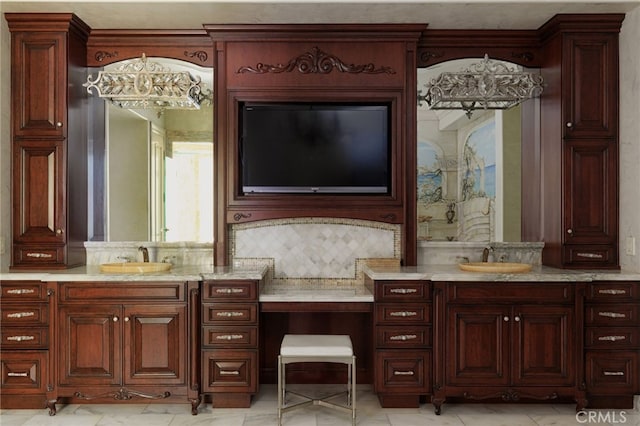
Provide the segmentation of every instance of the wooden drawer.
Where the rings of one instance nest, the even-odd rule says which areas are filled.
[[[2,303],[1,322],[3,326],[13,325],[38,324],[46,325],[48,323],[49,315],[49,305],[41,303],[37,304],[32,303],[22,305]]]
[[[432,343],[432,332],[431,327],[421,326],[375,326],[376,336],[376,347],[385,348],[419,348],[430,347]]]
[[[49,343],[48,338],[48,327],[2,327],[1,333],[2,339],[2,349],[46,349]]]
[[[203,303],[202,320],[204,324],[228,324],[232,323],[249,325],[250,324],[256,324],[258,319],[258,303]]]
[[[612,266],[617,258],[617,245],[616,247],[604,245],[566,245],[564,248],[564,257],[567,261],[564,263],[569,263],[576,267],[595,268]]]
[[[14,247],[14,262],[15,266],[34,266],[44,267],[48,266],[53,267],[64,265],[64,246],[52,247],[31,246],[25,245],[20,245],[16,244]]]
[[[606,349],[635,348],[640,348],[640,328],[636,327],[586,327],[585,346],[589,348]]]
[[[156,282],[142,281],[134,284],[130,282],[79,282],[61,283],[59,287],[59,297],[62,302],[77,302],[86,303],[87,301],[94,300],[100,303],[113,302],[119,301],[124,303],[143,302],[158,302],[171,301],[169,302],[185,301],[185,284],[182,282]]]
[[[250,351],[212,350],[202,352],[203,366],[203,392],[244,392],[253,393],[257,392],[257,378],[258,376],[257,351]]]
[[[640,311],[640,307],[636,304],[600,304],[596,305],[586,306],[585,311],[585,323],[591,325],[601,325],[624,326],[624,325],[635,326],[639,325],[638,315]]]
[[[431,305],[426,303],[379,303],[375,305],[375,322],[380,325],[387,324],[391,325],[396,324],[426,324],[431,323]]]
[[[232,327],[208,326],[202,327],[202,346],[205,348],[256,348],[258,344],[258,327],[244,327],[240,326]]]
[[[202,299],[205,301],[257,301],[259,296],[259,281],[205,281],[203,285]]]
[[[47,300],[46,286],[45,283],[34,281],[4,281],[1,286],[1,301],[4,302],[15,301],[19,302],[36,301],[43,301]]]
[[[546,283],[524,282],[509,282],[505,283],[499,282],[478,283],[468,282],[449,282],[445,287],[445,298],[447,302],[470,303],[479,303],[494,302],[498,303],[502,302],[511,304],[520,302],[525,303],[536,303],[540,302],[557,303],[570,303],[574,301],[575,296],[574,283]]]
[[[375,302],[382,302],[409,301],[412,302],[431,300],[431,288],[430,283],[423,281],[409,281],[400,280],[396,281],[375,281]]]
[[[587,351],[586,356],[586,375],[587,389],[589,393],[599,395],[626,393],[633,393],[638,391],[638,383],[640,372],[638,369],[638,351]]]
[[[376,351],[376,392],[381,393],[411,393],[430,394],[431,372],[431,352],[426,350],[421,351],[399,350]]]
[[[591,300],[608,302],[612,302],[624,300],[640,300],[640,284],[636,282],[627,282],[621,281],[619,282],[596,282],[588,284],[586,296],[587,300]]]
[[[21,395],[47,392],[44,377],[44,370],[47,364],[47,352],[43,351],[4,351],[0,353],[1,377],[1,388],[3,394],[12,394],[16,393]]]

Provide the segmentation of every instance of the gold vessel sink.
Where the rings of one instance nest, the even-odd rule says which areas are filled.
[[[162,262],[163,263],[155,262],[123,262],[121,263],[111,263],[101,264],[100,267],[101,272],[116,273],[143,273],[162,272],[170,270],[173,264]]]
[[[459,266],[462,271],[493,273],[522,273],[531,271],[533,265],[524,263],[490,262],[472,262],[470,263],[460,263]]]

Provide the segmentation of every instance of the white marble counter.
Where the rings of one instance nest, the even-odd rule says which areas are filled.
[[[314,287],[306,289],[294,288],[296,289],[288,289],[283,286],[266,286],[259,296],[259,302],[331,302],[335,303],[362,302],[374,302],[373,294],[363,285],[355,287],[343,288]]]

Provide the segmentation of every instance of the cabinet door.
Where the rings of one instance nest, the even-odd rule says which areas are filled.
[[[498,306],[450,306],[447,310],[447,316],[445,356],[446,384],[451,385],[486,385],[505,385],[509,383],[509,340],[510,308]]]
[[[12,75],[14,136],[47,136],[64,137],[66,114],[66,97],[67,83],[66,62],[67,56],[66,33],[54,32],[41,32],[25,33],[19,32],[14,34],[13,41]]]
[[[124,384],[153,384],[172,385],[185,383],[186,378],[185,367],[187,363],[186,316],[186,309],[185,305],[171,306],[139,306],[125,306],[124,315],[124,332],[125,351],[123,356],[124,368]]]
[[[512,321],[513,327],[513,343],[514,347],[513,358],[513,385],[523,385],[569,386],[574,383],[575,343],[575,324],[573,307],[535,306],[513,307]]]
[[[609,34],[585,33],[566,35],[564,39],[564,60],[563,67],[566,71],[566,79],[569,83],[565,85],[563,94],[564,104],[563,113],[565,137],[613,137],[617,132],[618,67],[617,35]]]
[[[612,244],[616,242],[617,226],[617,184],[618,180],[617,159],[617,148],[614,143],[606,140],[573,140],[565,142],[565,168],[564,183],[565,205],[565,227],[564,240],[565,244]],[[587,249],[581,258],[578,253],[576,261],[605,263],[607,256],[595,251],[590,254]]]
[[[13,152],[13,194],[14,198],[13,205],[14,213],[13,217],[14,239],[17,243],[65,243],[65,195],[64,160],[65,156],[62,142],[36,140],[23,141],[14,144]],[[34,252],[27,251],[23,256],[22,263],[56,260],[53,254]]]
[[[60,386],[71,385],[83,386],[92,385],[117,385],[122,383],[121,370],[121,354],[122,348],[121,333],[122,307],[113,305],[96,305],[89,306],[71,306],[61,307],[59,313],[59,378]]]

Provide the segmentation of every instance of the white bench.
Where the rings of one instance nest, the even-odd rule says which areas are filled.
[[[327,407],[351,414],[352,425],[356,425],[356,358],[353,353],[352,341],[348,335],[313,335],[303,334],[299,335],[287,334],[283,338],[278,359],[278,425],[281,426],[283,413],[296,408],[300,408],[312,404]],[[322,362],[347,364],[348,370],[347,390],[332,394],[321,399],[314,399],[306,395],[286,390],[286,365],[299,362]],[[306,400],[292,405],[286,405],[286,393],[296,394]],[[343,394],[347,394],[347,406],[327,401]]]

